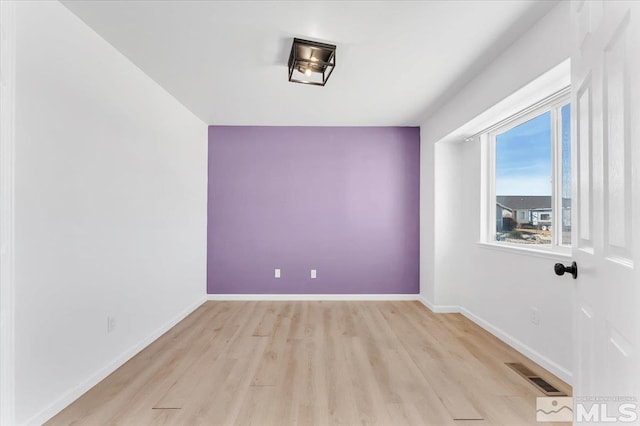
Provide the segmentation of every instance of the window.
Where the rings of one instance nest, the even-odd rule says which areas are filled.
[[[488,220],[487,241],[520,247],[527,246],[560,250],[571,245],[571,140],[569,90],[566,89],[497,124],[483,134],[487,156],[487,212]]]

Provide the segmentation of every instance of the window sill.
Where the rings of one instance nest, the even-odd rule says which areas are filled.
[[[548,259],[570,259],[572,256],[571,249],[560,251],[554,251],[550,249],[546,249],[523,247],[510,244],[491,242],[477,242],[478,246],[486,249],[500,251],[519,255],[537,257]]]

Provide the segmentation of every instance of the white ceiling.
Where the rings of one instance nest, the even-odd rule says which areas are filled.
[[[369,126],[418,125],[426,115],[462,87],[478,71],[555,5],[556,1],[519,0],[475,1],[216,1],[81,1],[62,1],[72,11],[207,124],[228,125],[310,125]],[[291,83],[287,79],[287,62],[293,36],[337,44],[337,66],[325,88]]]

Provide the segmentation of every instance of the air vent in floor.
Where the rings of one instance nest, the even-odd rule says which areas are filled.
[[[506,365],[512,369],[518,374],[526,379],[530,383],[543,393],[548,396],[567,396],[567,394],[556,388],[545,380],[537,375],[532,370],[520,363],[513,363],[507,362]]]

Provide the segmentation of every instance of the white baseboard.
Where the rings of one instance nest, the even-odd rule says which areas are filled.
[[[207,294],[207,300],[218,301],[414,301],[419,300],[419,294]]]
[[[423,297],[419,297],[419,301],[433,312],[436,313],[460,313],[460,307],[456,305],[436,305],[429,301]]]
[[[452,305],[436,305],[421,296],[420,301],[428,308],[435,313],[460,313],[468,319],[487,331],[505,343],[567,383],[572,384],[572,375],[570,371],[554,362],[502,330],[463,307]]]
[[[146,338],[123,353],[107,365],[83,382],[63,395],[47,407],[27,420],[23,425],[41,425],[50,419],[72,403],[78,398],[105,378],[173,327],[205,302],[203,298],[190,305],[173,318],[157,329]]]
[[[531,348],[492,324],[474,314],[465,308],[461,308],[460,313],[481,327],[519,352],[561,379],[568,384],[572,384],[572,373],[566,369]]]

